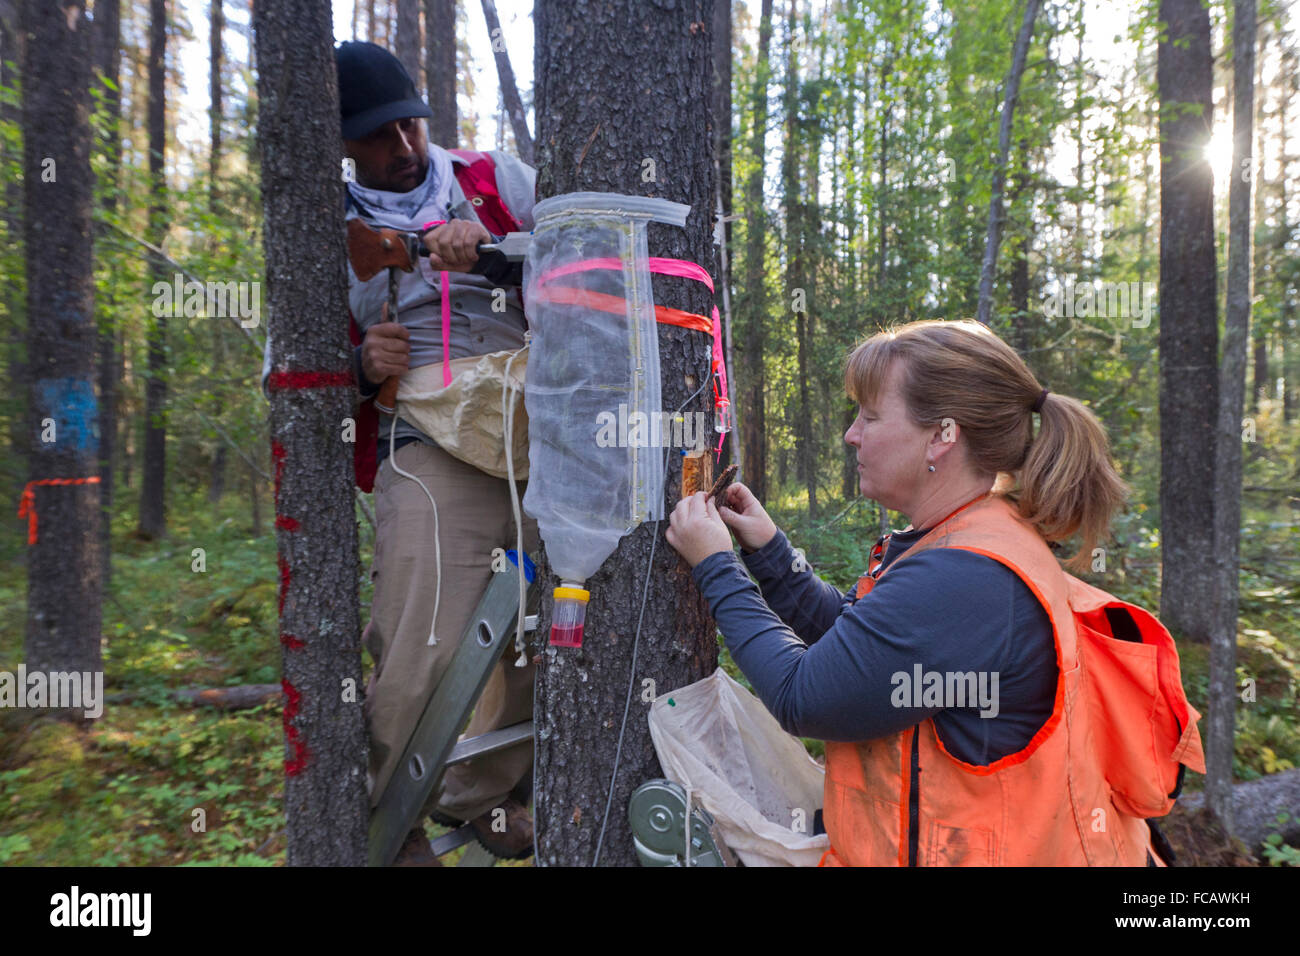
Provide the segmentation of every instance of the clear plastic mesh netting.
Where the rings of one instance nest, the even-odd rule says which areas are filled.
[[[562,581],[585,582],[612,553],[619,539],[643,521],[663,518],[663,449],[627,438],[626,422],[656,418],[661,406],[658,344],[647,251],[646,224],[652,220],[684,227],[688,207],[663,200],[602,193],[573,193],[542,201],[534,208],[535,229],[524,267],[525,306],[532,334],[525,391],[529,428],[529,483],[522,507],[537,520],[549,561]]]

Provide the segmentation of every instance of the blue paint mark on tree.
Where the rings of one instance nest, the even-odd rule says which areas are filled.
[[[96,454],[99,446],[98,406],[93,386],[89,380],[68,377],[42,380],[37,383],[38,402],[38,421],[51,417],[55,423],[55,442],[40,442],[39,447],[46,450],[57,448],[63,450],[72,449],[79,453]]]

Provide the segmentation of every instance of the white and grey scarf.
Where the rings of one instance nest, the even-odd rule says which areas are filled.
[[[406,192],[395,192],[368,188],[355,181],[348,181],[347,187],[368,220],[403,231],[417,231],[427,221],[447,220],[454,178],[451,154],[429,142],[426,176],[421,184]]]

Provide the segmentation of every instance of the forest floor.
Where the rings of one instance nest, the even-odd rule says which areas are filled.
[[[177,704],[166,696],[169,689],[276,683],[279,679],[275,537],[269,528],[253,536],[245,504],[232,496],[215,509],[200,497],[174,508],[168,534],[160,543],[137,540],[125,513],[113,528],[113,581],[103,614],[105,693],[133,695],[129,701],[109,704],[99,720],[70,723],[28,710],[0,709],[0,865],[283,865],[283,733],[278,699],[252,710],[229,712]],[[1239,706],[1235,770],[1239,781],[1300,765],[1300,723],[1295,705],[1300,679],[1300,567],[1278,563],[1294,553],[1295,518],[1282,511],[1248,515],[1243,560],[1238,677],[1255,679],[1256,701]],[[829,503],[818,521],[810,522],[801,501],[788,500],[771,507],[774,517],[821,575],[842,589],[854,582],[876,534],[876,515],[867,501]],[[1154,610],[1158,607],[1158,542],[1138,538],[1141,543],[1114,557],[1110,571],[1095,582],[1121,597]],[[26,576],[20,553],[0,561],[0,669],[14,672],[23,656]],[[1207,647],[1179,642],[1184,682],[1193,705],[1205,714],[1208,677]],[[1177,840],[1195,841],[1196,828],[1171,819]],[[362,566],[368,568],[372,534],[362,520]],[[1192,852],[1190,860],[1214,861],[1222,848],[1211,846]],[[194,571],[194,548],[203,548],[206,571]],[[362,574],[363,621],[368,614],[369,590]],[[722,665],[743,682],[724,650]],[[1199,789],[1200,775],[1188,775],[1187,790]]]

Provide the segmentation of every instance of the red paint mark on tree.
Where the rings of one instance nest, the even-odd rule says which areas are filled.
[[[287,531],[294,532],[299,531],[300,524],[296,519],[286,516],[277,515],[275,523],[277,528],[281,528]]]
[[[340,372],[273,371],[268,378],[267,385],[268,391],[315,388],[354,386],[353,373],[349,370]]]
[[[280,641],[282,645],[291,650],[295,650],[303,648],[306,646],[305,642],[292,635],[286,634],[281,634]]]
[[[285,761],[285,771],[287,776],[294,776],[303,771],[310,757],[310,752],[298,729],[292,724],[300,709],[301,693],[286,679],[282,679],[282,688],[285,694],[286,702],[283,712],[283,724],[287,742],[292,753],[291,757]]]

